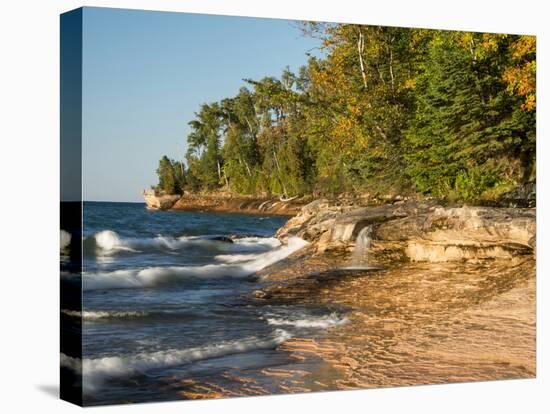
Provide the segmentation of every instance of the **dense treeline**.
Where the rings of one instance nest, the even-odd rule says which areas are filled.
[[[190,123],[186,166],[163,157],[159,166],[160,188],[168,192],[226,189],[242,194],[274,194],[288,196],[314,193],[413,191],[422,194],[470,200],[493,198],[535,177],[535,37],[380,27],[303,23],[303,34],[320,38],[322,57],[310,57],[308,64],[295,73],[285,69],[280,77],[247,80],[236,96],[202,105]]]
[[[171,160],[166,156],[163,156],[159,162],[159,166],[156,172],[159,178],[159,182],[156,188],[161,191],[167,194],[182,194],[186,185],[185,176],[185,168],[183,163]]]

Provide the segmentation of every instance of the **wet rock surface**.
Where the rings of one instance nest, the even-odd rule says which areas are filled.
[[[270,367],[243,369],[236,367],[225,370],[221,377],[187,380],[183,377],[170,380],[170,385],[182,398],[193,399],[386,387],[395,386],[506,379],[534,378],[536,370],[535,263],[533,258],[517,258],[511,261],[489,260],[479,262],[409,263],[397,267],[370,271],[354,271],[344,269],[348,256],[326,253],[318,256],[295,255],[284,268],[269,275],[265,287],[255,293],[251,301],[256,306],[291,304],[323,304],[347,309],[348,323],[331,327],[317,335],[304,337],[296,336],[283,343],[274,351],[281,355],[280,362]],[[308,269],[324,269],[305,274]]]
[[[370,388],[410,385],[525,378],[534,378],[536,373],[536,226],[534,209],[478,207],[443,207],[434,202],[396,203],[389,205],[358,208],[319,200],[306,206],[276,234],[282,241],[294,234],[311,242],[308,246],[259,273],[264,285],[247,299],[252,306],[316,305],[346,308],[347,323],[330,327],[314,335],[292,337],[274,349],[281,360],[269,367],[243,369],[239,367],[228,368],[218,377],[188,380],[183,376],[166,380],[180,397],[188,399]],[[361,244],[370,250],[366,259],[369,265],[378,264],[378,269],[356,269],[350,266],[357,236],[368,225],[370,242]]]
[[[519,259],[511,263],[492,261],[477,264],[465,263],[411,263],[397,268],[370,272],[327,272],[273,286],[268,289],[268,300],[278,301],[335,303],[351,307],[353,311],[349,315],[350,323],[333,329],[327,337],[317,340],[325,349],[313,349],[314,354],[339,369],[338,389],[375,387],[513,378],[530,378],[535,376],[535,265],[532,259]],[[284,343],[281,347],[300,358],[312,352],[312,344],[304,345],[302,340],[295,338]],[[318,375],[312,372],[312,379]]]

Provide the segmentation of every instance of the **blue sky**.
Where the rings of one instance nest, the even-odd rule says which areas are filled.
[[[159,158],[164,154],[180,160],[186,150],[186,137],[189,131],[188,124],[201,103],[214,101],[236,94],[239,88],[244,85],[243,78],[259,79],[264,76],[278,76],[287,65],[294,71],[307,62],[306,52],[317,53],[318,41],[303,36],[294,22],[284,20],[95,8],[84,8],[83,28],[83,191],[85,200],[106,201],[141,201],[140,190],[156,183],[156,169]]]

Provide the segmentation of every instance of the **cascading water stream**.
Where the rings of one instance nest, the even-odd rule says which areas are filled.
[[[372,226],[367,226],[360,230],[357,236],[354,249],[352,254],[351,263],[352,267],[368,267],[368,256],[371,243],[372,233]]]
[[[373,230],[372,226],[367,226],[360,230],[357,236],[352,254],[349,265],[343,268],[345,270],[373,270],[380,269],[380,267],[376,266],[369,265],[368,257],[371,244]]]

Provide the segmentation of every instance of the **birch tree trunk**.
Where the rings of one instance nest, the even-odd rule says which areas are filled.
[[[218,158],[217,161],[217,169],[219,180],[221,180],[221,166]]]
[[[360,27],[358,30],[359,35],[358,39],[357,46],[359,57],[360,68],[363,82],[364,88],[367,89],[367,78],[365,70],[365,66],[363,58],[364,46],[364,36],[362,31]]]
[[[276,154],[274,149],[272,150],[275,162],[278,172],[279,180],[283,189],[284,196],[287,197],[287,192],[286,187],[284,183],[282,178],[282,174],[280,166],[277,155]]]
[[[389,67],[391,82],[391,87],[392,93],[395,93],[395,82],[393,66],[393,52],[392,47],[390,44],[389,51]]]

